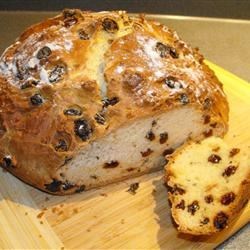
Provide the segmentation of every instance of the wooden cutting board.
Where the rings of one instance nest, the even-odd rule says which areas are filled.
[[[27,185],[5,172],[0,171],[0,248],[39,249],[70,249],[74,248],[89,249],[207,249],[213,248],[226,239],[250,220],[250,203],[246,207],[239,217],[230,228],[216,235],[208,237],[193,237],[177,233],[171,221],[166,189],[163,184],[161,171],[138,178],[111,185],[104,188],[70,196],[59,197],[46,194]],[[230,128],[225,140],[237,146],[250,148],[250,85],[237,77],[213,64],[208,63],[223,83],[230,105]],[[138,181],[140,186],[136,195],[132,195],[126,191],[130,184]]]

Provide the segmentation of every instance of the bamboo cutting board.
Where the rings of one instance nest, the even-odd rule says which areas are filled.
[[[108,186],[104,188],[70,196],[59,197],[46,194],[27,185],[5,172],[0,171],[0,248],[36,249],[71,249],[75,248],[88,249],[207,249],[213,248],[226,239],[250,220],[250,204],[246,207],[239,217],[230,228],[216,235],[208,237],[193,237],[177,233],[170,219],[170,212],[167,200],[167,192],[162,180],[162,172],[158,172],[131,180]],[[228,72],[213,64],[208,63],[223,83],[230,105],[230,116],[229,131],[225,139],[229,143],[233,142],[234,146],[248,147],[250,152],[250,85]],[[140,186],[136,195],[132,195],[126,191],[130,184],[138,181]]]

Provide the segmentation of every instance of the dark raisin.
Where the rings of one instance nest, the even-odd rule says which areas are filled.
[[[168,139],[168,133],[166,132],[162,133],[160,133],[160,139],[159,140],[160,144],[164,144]]]
[[[69,150],[68,149],[68,147],[66,141],[62,139],[61,139],[57,142],[59,143],[55,146],[55,150],[61,152]]]
[[[149,131],[148,131],[145,137],[147,139],[151,141],[153,141],[155,138],[155,136],[152,130],[151,130]]]
[[[163,58],[167,57],[169,55],[173,58],[178,58],[178,54],[177,54],[176,50],[168,45],[166,45],[160,42],[157,42],[156,46],[156,50],[160,55]]]
[[[65,19],[71,17],[73,17],[76,13],[77,12],[73,9],[64,9],[63,12],[63,16]]]
[[[217,230],[221,230],[223,229],[227,226],[228,220],[228,215],[227,215],[223,212],[219,212],[214,219],[214,224],[215,228],[219,229]]]
[[[206,110],[211,108],[212,104],[212,100],[210,98],[206,98],[204,101],[203,106],[205,110],[206,108]]]
[[[37,58],[40,59],[46,58],[49,57],[52,52],[51,49],[47,46],[45,46],[39,50],[37,54]]]
[[[41,95],[40,94],[36,94],[32,96],[31,95],[30,101],[32,105],[37,106],[41,105],[43,102],[44,101]]]
[[[110,99],[109,100],[109,105],[113,106],[119,102],[119,98],[118,97],[114,97]]]
[[[204,124],[208,124],[210,121],[210,115],[206,115],[202,118],[204,118]]]
[[[205,219],[200,222],[203,226],[204,225],[208,224],[210,220],[209,219],[207,216],[206,218],[203,218]]]
[[[185,201],[183,200],[181,200],[181,202],[175,206],[175,208],[184,210],[185,208]]]
[[[60,191],[60,190],[62,183],[61,181],[54,179],[53,180],[50,184],[45,184],[45,188],[49,191],[52,192],[56,192]]]
[[[192,214],[193,216],[195,214],[197,210],[199,210],[200,207],[199,206],[198,200],[197,202],[196,200],[194,201],[189,205],[187,206],[188,208],[188,212]]]
[[[84,119],[79,119],[74,121],[74,130],[76,135],[80,137],[83,141],[85,141],[89,139],[93,131],[91,127],[88,122]]]
[[[21,90],[26,89],[32,87],[32,84],[30,82],[26,82],[20,86],[20,89],[23,89]]]
[[[105,124],[105,118],[103,112],[99,112],[95,114],[94,119],[95,119],[97,123],[102,124],[102,125]]]
[[[117,23],[113,20],[109,18],[105,18],[102,22],[102,25],[105,31],[113,33],[117,31],[118,31],[119,27]]]
[[[61,65],[58,65],[50,72],[49,77],[49,81],[52,83],[54,83],[62,79],[62,78],[65,73],[65,66]]]
[[[178,194],[182,195],[186,193],[186,191],[182,188],[179,187],[175,184],[173,187],[169,186],[167,186],[169,192],[172,194],[178,195]]]
[[[142,156],[142,157],[146,157],[150,155],[153,151],[153,149],[152,151],[149,147],[146,151],[142,152],[140,152]]]
[[[23,80],[25,75],[27,74],[27,68],[25,64],[24,64],[19,60],[18,59],[15,63],[16,67],[16,76],[19,80]]]
[[[240,149],[238,148],[232,148],[229,154],[230,157],[232,157],[239,153],[240,151]]]
[[[63,178],[65,177],[65,174],[63,173],[58,174]]]
[[[139,187],[139,183],[138,182],[136,183],[132,183],[127,191],[128,192],[132,194],[133,195],[135,195],[137,190]]]
[[[189,103],[189,99],[187,95],[183,93],[181,95],[180,93],[179,99],[182,104],[185,105]]]
[[[38,80],[33,79],[29,81],[30,84],[34,86],[37,86],[39,84],[39,80]]]
[[[156,126],[157,124],[157,123],[154,119],[152,122],[152,127]]]
[[[63,183],[62,182],[62,187],[64,191],[71,189],[74,187],[75,187],[75,185],[67,181]]]
[[[82,185],[76,189],[75,192],[75,193],[79,193],[83,192],[86,188],[86,186],[84,185]]]
[[[21,90],[26,89],[32,87],[32,85],[26,82],[27,83],[22,84],[20,87],[20,89],[23,89]]]
[[[71,116],[81,116],[82,115],[82,111],[79,109],[74,108],[70,108],[66,110],[64,110],[64,115]]]
[[[109,162],[107,162],[105,163],[103,168],[107,169],[108,168],[116,168],[119,164],[119,162],[117,161],[113,161],[113,160]]]
[[[3,166],[1,167],[8,168],[12,166],[12,161],[11,156],[5,156],[5,158],[4,156],[1,164]]]
[[[99,178],[95,175],[90,175],[90,178],[95,179],[95,180]]]
[[[235,200],[235,194],[232,192],[231,192],[224,194],[221,198],[221,204],[225,205],[229,205],[231,203]]]
[[[218,164],[221,160],[221,157],[219,155],[215,154],[211,154],[208,158],[208,161],[214,164]]]
[[[178,89],[183,88],[182,84],[178,81],[178,79],[172,76],[168,76],[164,81],[164,82],[169,88],[174,89]]]
[[[213,130],[211,129],[207,130],[209,131],[204,131],[203,133],[204,137],[207,137],[205,138],[212,136],[213,134]]]
[[[169,46],[166,45],[160,42],[157,42],[156,47],[156,51],[159,53],[162,58],[166,57],[169,53]]]
[[[175,59],[177,59],[179,56],[176,50],[176,49],[171,47],[169,52],[171,57]]]
[[[90,38],[90,36],[82,29],[81,28],[78,32],[79,38],[82,40],[89,40]]]
[[[23,80],[24,78],[24,74],[20,71],[19,71],[17,67],[17,71],[16,76],[19,80]]]
[[[77,23],[77,18],[73,16],[74,17],[70,17],[64,20],[64,25],[67,29],[68,28],[73,25]]]
[[[165,150],[164,150],[162,154],[164,156],[172,154],[174,151],[174,149],[173,148],[169,148]]]
[[[237,168],[237,167],[233,165],[229,165],[224,171],[222,174],[222,176],[227,177],[231,176],[232,175],[236,172]]]
[[[217,122],[213,122],[215,123],[211,123],[210,126],[210,127],[215,128],[217,126]]]
[[[109,105],[113,106],[119,102],[119,98],[118,97],[114,97],[109,99],[107,98],[102,101],[103,102],[103,106],[106,107],[110,106]]]
[[[207,197],[206,195],[204,199],[205,201],[205,202],[209,204],[209,203],[213,202],[213,196],[211,195],[207,195]]]
[[[133,168],[128,168],[127,171],[130,172],[136,170]]]

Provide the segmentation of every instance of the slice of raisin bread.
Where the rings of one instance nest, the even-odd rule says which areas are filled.
[[[178,226],[179,231],[196,235],[205,234],[210,234],[221,230],[227,227],[229,222],[234,218],[245,204],[249,198],[250,182],[250,155],[237,148],[230,148],[221,138],[211,137],[199,143],[191,142],[177,150],[173,155],[169,156],[169,162],[166,167],[166,178],[168,189],[168,196],[172,206],[171,209],[172,215]]]

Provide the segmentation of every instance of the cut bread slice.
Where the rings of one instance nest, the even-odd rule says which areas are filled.
[[[210,234],[221,230],[227,227],[230,222],[246,204],[249,198],[250,191],[250,157],[249,152],[236,148],[229,147],[222,139],[214,137],[210,137],[199,143],[191,142],[183,146],[168,158],[169,162],[166,167],[166,180],[168,188],[168,195],[171,205],[171,212],[180,232],[196,235]]]
[[[190,137],[194,140],[198,140],[204,137],[204,133],[208,128],[203,123],[202,113],[191,107],[185,107],[172,110],[166,113],[138,120],[132,123],[129,123],[110,134],[90,144],[83,150],[78,153],[69,163],[58,170],[58,175],[71,182],[80,185],[84,184],[87,189],[94,187],[100,186],[127,178],[130,176],[137,176],[163,167],[166,163],[164,155],[182,144]],[[213,130],[218,134],[222,134],[224,130]]]

